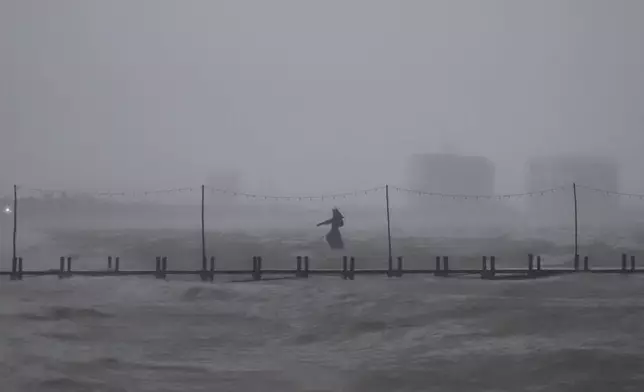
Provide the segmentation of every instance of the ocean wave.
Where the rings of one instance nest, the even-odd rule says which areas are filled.
[[[201,287],[190,287],[184,291],[181,295],[181,299],[184,301],[191,301],[208,299],[209,300],[229,300],[235,297],[235,295],[233,292],[222,289]]]
[[[109,385],[102,383],[93,381],[83,380],[77,376],[72,377],[60,376],[43,380],[36,383],[29,390],[39,391],[58,392],[125,392],[126,389]]]
[[[112,317],[110,314],[91,308],[76,308],[61,306],[55,306],[53,307],[44,308],[42,312],[21,314],[21,318],[28,320],[43,321],[75,320],[100,319],[106,319]]]

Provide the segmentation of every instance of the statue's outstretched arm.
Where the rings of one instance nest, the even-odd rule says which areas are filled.
[[[317,224],[318,227],[323,225],[327,225],[332,223],[333,219],[328,219],[330,220],[327,220],[323,222]]]

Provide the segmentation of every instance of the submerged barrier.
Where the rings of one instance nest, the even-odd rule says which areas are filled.
[[[156,256],[155,261],[155,269],[145,270],[121,270],[120,257],[108,256],[105,270],[83,270],[73,269],[72,257],[60,257],[59,269],[35,270],[24,269],[23,257],[13,258],[11,271],[0,271],[0,276],[9,276],[12,281],[22,280],[26,276],[57,276],[62,279],[77,276],[103,277],[108,276],[150,276],[160,279],[166,279],[170,275],[189,275],[199,276],[203,282],[213,282],[216,275],[249,275],[252,281],[260,281],[267,275],[291,275],[297,278],[307,278],[311,275],[339,276],[344,280],[355,280],[356,275],[381,275],[392,278],[401,278],[404,274],[431,275],[439,277],[447,277],[455,275],[479,275],[481,279],[492,280],[517,279],[531,279],[541,277],[576,273],[625,274],[644,273],[644,269],[637,269],[635,255],[621,254],[621,265],[613,268],[609,267],[591,268],[589,256],[583,257],[583,271],[579,267],[580,255],[575,255],[573,268],[543,268],[541,255],[528,254],[526,268],[497,268],[496,256],[482,256],[481,269],[450,268],[448,256],[436,256],[434,268],[422,269],[404,269],[404,257],[398,256],[395,269],[391,259],[386,269],[357,269],[356,257],[343,255],[340,269],[317,269],[311,268],[309,256],[296,256],[294,269],[265,269],[262,256],[253,256],[251,269],[216,269],[214,256],[210,258],[209,266],[206,258],[200,270],[182,270],[168,269],[169,261],[168,256]]]

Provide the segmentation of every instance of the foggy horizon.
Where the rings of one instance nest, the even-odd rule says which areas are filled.
[[[212,172],[239,170],[242,190],[269,194],[342,192],[389,184],[405,185],[404,166],[411,153],[451,152],[488,157],[496,166],[496,193],[519,192],[525,188],[525,164],[530,158],[564,153],[609,156],[620,163],[622,190],[644,193],[638,170],[644,162],[640,150],[644,142],[644,91],[643,2],[630,1],[434,1],[430,2],[342,1],[311,2],[283,1],[183,1],[67,1],[4,0],[0,6],[0,129],[0,194],[10,193],[12,183],[59,189],[161,189],[202,184]]]
[[[0,371],[3,392],[42,391],[371,391],[644,391],[644,297],[644,179],[644,0],[0,0]]]

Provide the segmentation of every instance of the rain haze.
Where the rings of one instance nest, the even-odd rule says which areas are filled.
[[[242,391],[389,391],[642,390],[644,302],[636,265],[644,256],[644,155],[644,2],[636,0],[363,0],[292,1],[278,0],[0,0],[0,331],[0,375],[8,391],[204,391],[214,389]],[[570,273],[594,268],[615,269],[623,275]],[[506,274],[487,271],[507,267]]]
[[[149,188],[201,184],[210,171],[223,167],[240,170],[247,188],[273,187],[277,191],[329,192],[400,182],[404,159],[411,153],[452,151],[485,156],[497,163],[498,192],[521,191],[524,160],[533,155],[574,152],[606,153],[620,159],[628,191],[644,191],[637,167],[642,164],[644,88],[643,4],[638,1],[312,1],[62,1],[2,0],[0,16],[1,83],[1,177],[3,190],[16,183],[48,187]]]

